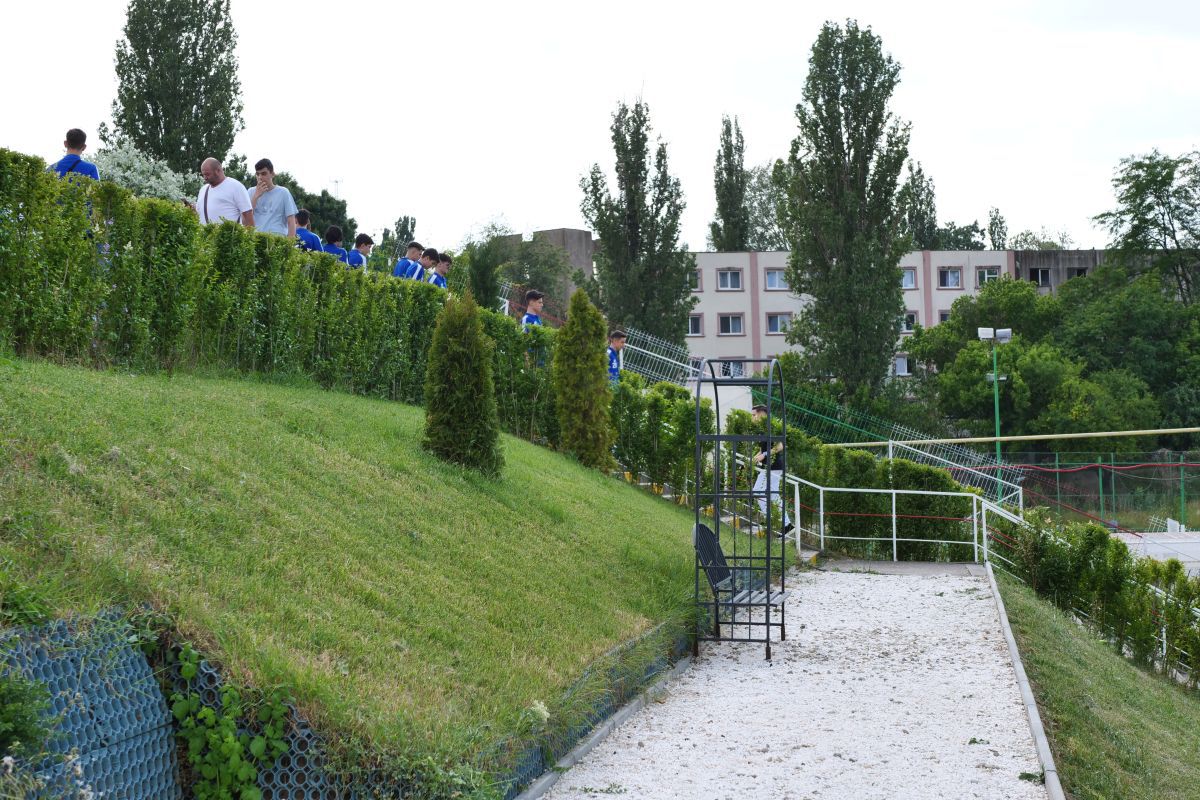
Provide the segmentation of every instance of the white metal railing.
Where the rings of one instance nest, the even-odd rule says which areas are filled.
[[[947,469],[959,483],[977,488],[985,492],[989,499],[996,498],[999,505],[1012,505],[1023,511],[1023,490],[1020,485],[1003,479],[998,472],[989,474],[964,464],[955,462],[942,456],[922,450],[907,444],[889,440],[888,445],[888,459],[895,458],[898,451],[902,457],[917,463],[933,464]]]

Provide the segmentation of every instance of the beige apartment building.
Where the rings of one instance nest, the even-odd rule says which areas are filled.
[[[689,318],[687,345],[692,355],[715,358],[771,358],[793,348],[786,342],[786,328],[807,300],[791,292],[786,279],[787,251],[765,252],[695,252],[697,268],[690,283],[698,301]],[[1070,278],[1086,274],[1101,262],[1104,251],[982,251],[912,251],[899,261],[905,310],[900,345],[894,371],[900,377],[911,373],[903,342],[916,326],[930,327],[947,319],[955,299],[978,291],[982,285],[1003,276],[1034,281],[1046,293]]]

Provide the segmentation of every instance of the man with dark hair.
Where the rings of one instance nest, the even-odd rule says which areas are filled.
[[[525,297],[526,311],[521,320],[523,330],[528,331],[531,326],[539,326],[542,324],[540,316],[544,303],[545,294],[535,289],[531,289],[526,292]]]
[[[347,263],[348,252],[340,246],[343,240],[343,233],[340,227],[336,225],[330,225],[327,230],[325,236],[326,243],[323,247],[323,252],[336,256],[338,260],[343,263]]]
[[[438,254],[437,262],[433,269],[430,273],[427,281],[432,284],[444,289],[448,288],[446,277],[450,269],[452,261],[451,256],[445,253]]]
[[[759,452],[754,456],[754,462],[760,468],[752,491],[755,495],[761,512],[765,518],[768,512],[768,492],[778,492],[783,476],[784,466],[781,456],[784,446],[782,442],[771,444],[767,441],[761,441],[758,445]],[[767,418],[767,409],[765,405],[757,404],[752,407],[752,416],[755,424],[764,424]],[[794,526],[787,514],[781,494],[780,501],[784,526],[779,536],[785,536],[793,530]]]
[[[201,224],[220,223],[225,220],[239,221],[246,227],[253,228],[255,224],[253,207],[247,189],[235,180],[227,180],[221,162],[214,158],[210,157],[205,159],[201,166],[201,173],[204,184],[200,189],[195,205],[186,200],[183,201],[199,216]]]
[[[353,249],[348,253],[347,260],[348,267],[355,268],[365,267],[373,245],[373,239],[368,235],[364,233],[360,233],[356,236]]]
[[[609,345],[607,349],[608,363],[608,375],[610,380],[614,385],[620,381],[621,361],[620,353],[626,343],[627,335],[623,330],[614,330],[609,337]]]
[[[322,252],[323,246],[320,237],[308,229],[312,218],[308,209],[299,209],[296,213],[296,235],[298,239],[297,245],[300,250]]]
[[[255,214],[257,230],[292,237],[296,236],[296,216],[297,208],[293,198],[287,187],[276,185],[273,164],[268,158],[262,158],[255,165],[255,174],[257,182],[251,201]]]
[[[68,153],[51,167],[60,178],[71,175],[80,175],[99,180],[98,170],[95,165],[82,159],[82,153],[86,148],[86,134],[80,129],[75,128],[68,131],[63,145]]]
[[[393,277],[405,278],[409,278],[409,273],[424,249],[420,243],[415,241],[410,241],[407,246],[405,256],[398,260],[392,272]]]
[[[421,253],[420,257],[409,270],[408,277],[419,282],[426,280],[427,274],[434,266],[437,262],[439,258],[439,254],[437,250],[433,248],[427,248]]]

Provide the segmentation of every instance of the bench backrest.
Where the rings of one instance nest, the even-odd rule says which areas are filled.
[[[732,587],[732,572],[728,566],[718,539],[714,532],[704,524],[697,524],[694,528],[694,543],[701,565],[705,572],[712,589],[716,590],[720,588],[726,590]]]

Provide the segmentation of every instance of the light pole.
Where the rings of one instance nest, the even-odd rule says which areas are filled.
[[[998,385],[1001,379],[998,372],[997,344],[1007,344],[1012,339],[1012,330],[1003,328],[997,329],[980,327],[977,331],[979,340],[991,342],[993,368],[991,378],[993,389],[995,428],[995,434],[997,494],[997,502],[1001,501],[1003,497],[1000,466],[1002,461],[1000,435],[1001,435],[1000,420],[999,394]]]

